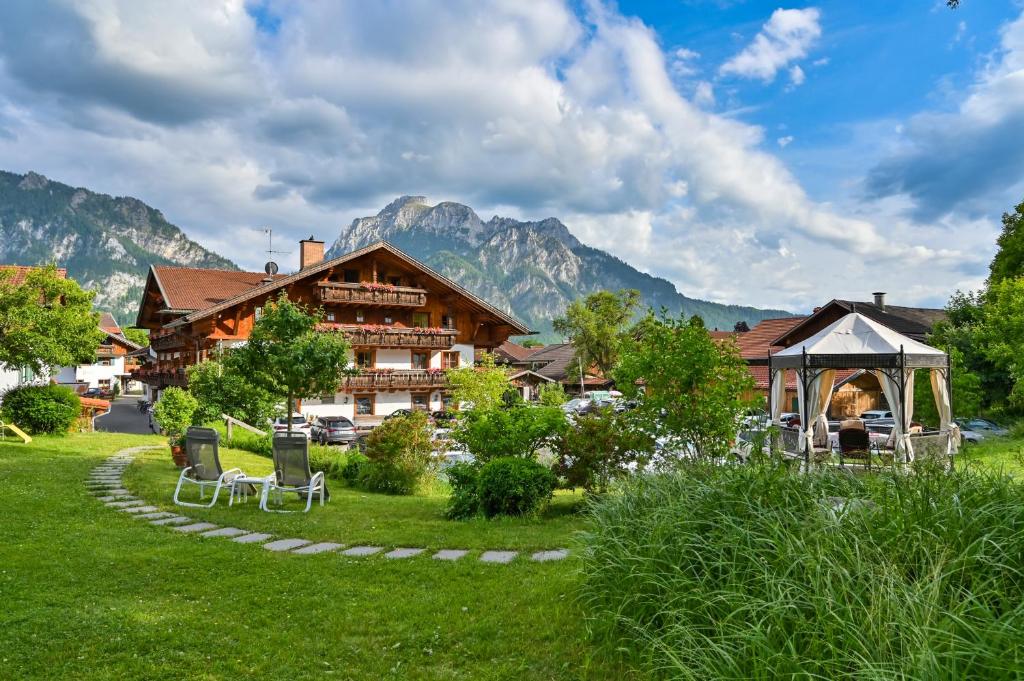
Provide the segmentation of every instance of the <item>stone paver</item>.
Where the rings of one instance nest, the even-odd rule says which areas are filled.
[[[357,556],[357,557],[373,555],[383,550],[382,547],[368,546],[356,546],[341,552],[347,556]]]
[[[536,562],[541,562],[556,561],[564,559],[569,555],[569,551],[566,549],[554,550],[540,551],[533,554],[530,559]]]
[[[227,538],[234,537],[248,533],[250,531],[232,527],[225,527],[201,533],[203,534],[200,536],[209,537],[225,537]]]
[[[239,543],[256,543],[265,541],[273,537],[273,534],[261,533],[252,533],[236,537],[230,540]]]
[[[118,494],[114,495],[110,495],[98,497],[98,500],[102,502],[107,502],[121,500],[132,500],[138,498],[128,494]]]
[[[468,554],[468,550],[443,549],[436,552],[431,558],[438,560],[453,561],[460,559]]]
[[[151,524],[156,525],[176,525],[193,522],[191,518],[185,516],[173,515],[173,516],[151,521]]]
[[[293,551],[294,554],[307,555],[324,553],[334,551],[344,546],[343,544],[328,542],[321,542],[298,548]]]
[[[216,529],[218,526],[212,523],[204,522],[198,522],[190,524],[177,526],[172,528],[177,531],[185,533],[194,533]]]
[[[151,505],[146,505],[144,506],[139,506],[124,508],[119,509],[119,511],[132,514],[139,513],[146,513],[158,511],[159,507]]]
[[[138,506],[146,504],[143,500],[139,499],[133,499],[135,500],[124,501],[106,502],[105,506],[112,508],[124,508],[132,506]]]
[[[402,559],[417,556],[426,550],[422,548],[397,548],[385,554],[385,558],[394,559]]]
[[[268,550],[277,552],[288,551],[311,543],[310,540],[291,538],[289,539],[281,539],[264,544],[263,547]]]
[[[142,513],[135,516],[135,518],[151,520],[156,519],[167,518],[177,515],[170,512],[152,512],[150,513]]]
[[[485,551],[480,558],[481,561],[486,563],[505,564],[510,563],[519,553],[515,551]]]
[[[120,495],[122,494],[127,495],[131,494],[129,490],[122,488],[114,488],[110,489],[105,489],[99,490],[95,492],[96,494],[111,495]]]

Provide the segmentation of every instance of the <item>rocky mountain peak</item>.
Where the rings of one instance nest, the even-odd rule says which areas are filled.
[[[49,180],[44,176],[30,170],[17,185],[20,190],[35,190],[44,188],[49,184]]]

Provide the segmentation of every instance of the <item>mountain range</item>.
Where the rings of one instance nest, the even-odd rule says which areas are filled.
[[[402,196],[373,216],[356,219],[342,230],[326,255],[332,257],[385,239],[499,307],[514,314],[540,333],[540,340],[555,340],[551,323],[572,300],[602,289],[639,289],[644,304],[673,314],[700,315],[709,328],[731,329],[738,320],[752,325],[763,318],[789,316],[787,312],[721,304],[685,297],[669,281],[646,274],[608,253],[581,243],[560,220],[520,221],[496,216],[485,222],[469,207],[452,201],[429,205],[422,196]],[[54,261],[85,287],[97,291],[95,307],[112,312],[121,324],[133,323],[150,264],[229,269],[238,269],[234,263],[191,240],[159,211],[132,197],[113,197],[53,181],[32,171],[23,175],[0,171],[0,264],[40,264]]]
[[[739,320],[752,325],[764,318],[791,316],[789,312],[730,305],[694,299],[680,294],[669,281],[643,273],[607,252],[582,244],[561,221],[553,217],[537,221],[522,221],[496,216],[485,222],[468,206],[453,202],[442,202],[432,206],[422,196],[402,196],[374,216],[357,219],[345,227],[326,255],[333,257],[384,239],[498,306],[513,313],[541,334],[541,340],[553,341],[552,320],[561,314],[572,300],[603,289],[616,290],[624,288],[639,289],[643,304],[657,310],[665,307],[671,314],[700,315],[708,328],[732,329]]]
[[[167,221],[161,212],[132,197],[113,197],[60,183],[33,172],[22,175],[0,171],[0,264],[34,265],[55,262],[84,287],[96,291],[95,308],[111,312],[120,324],[134,323],[149,266],[155,264],[228,269],[238,269],[232,262],[207,250],[187,237],[179,228]]]

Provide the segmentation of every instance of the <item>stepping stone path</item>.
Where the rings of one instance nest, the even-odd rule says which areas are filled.
[[[301,555],[307,555],[331,552],[343,547],[343,544],[328,542],[321,542],[302,547],[294,550],[293,553]]]
[[[158,526],[166,526],[184,534],[195,534],[202,537],[225,538],[240,544],[261,544],[269,551],[290,553],[294,555],[314,555],[334,552],[344,548],[344,544],[332,542],[316,542],[301,538],[273,539],[273,535],[232,527],[219,527],[213,523],[198,521],[192,518],[161,510],[132,495],[123,485],[122,474],[137,454],[145,450],[162,448],[162,446],[144,446],[122,450],[92,471],[84,484],[87,490],[106,506]],[[479,561],[492,564],[509,564],[517,558],[519,551],[489,550],[479,555]],[[546,562],[563,560],[570,554],[568,549],[536,551],[528,557],[534,562]],[[341,555],[352,557],[370,557],[385,551],[383,546],[356,546],[340,551]],[[439,549],[431,555],[434,560],[453,562],[465,558],[471,551],[463,549]],[[414,557],[426,553],[426,548],[402,547],[393,549],[383,554],[385,558],[394,560]]]
[[[481,562],[489,563],[506,564],[511,562],[519,553],[515,551],[485,551],[480,558]]]
[[[342,552],[345,556],[361,557],[373,555],[383,550],[382,547],[366,546],[356,546]]]
[[[312,543],[308,540],[291,538],[292,539],[283,539],[270,542],[263,545],[263,548],[268,550],[278,552],[287,551]]]
[[[431,558],[438,560],[454,561],[463,557],[469,553],[468,550],[443,549],[436,552]]]

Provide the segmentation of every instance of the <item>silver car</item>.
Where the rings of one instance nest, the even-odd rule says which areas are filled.
[[[348,418],[341,416],[320,416],[313,421],[310,436],[313,441],[322,445],[337,444],[352,445],[359,437],[356,427]]]

